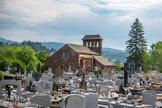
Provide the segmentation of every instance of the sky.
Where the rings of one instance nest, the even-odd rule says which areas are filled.
[[[103,47],[115,48],[116,49],[125,50],[126,45],[125,43],[129,38],[128,34],[135,19],[138,17],[144,28],[145,32],[144,36],[147,40],[148,50],[152,44],[162,40],[162,0],[0,0],[0,37],[11,40],[20,42],[26,40],[36,41],[41,42],[58,42],[78,44],[82,45],[82,39],[86,33],[88,35],[96,34],[100,34],[104,40],[103,41]]]

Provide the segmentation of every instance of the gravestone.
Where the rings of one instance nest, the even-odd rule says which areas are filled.
[[[28,75],[30,76],[26,76],[23,82],[22,87],[27,88],[27,84],[31,81],[33,80],[32,76]]]
[[[31,97],[30,100],[32,103],[41,105],[42,106],[46,108],[50,106],[51,104],[51,100],[50,96],[46,95],[35,95]]]
[[[93,93],[85,93],[85,108],[97,108],[98,104],[98,98],[97,94]]]
[[[27,87],[27,90],[31,92],[36,92],[37,90],[35,84],[32,83],[32,81],[30,81]]]
[[[142,103],[145,104],[154,105],[155,104],[157,100],[156,99],[157,95],[156,91],[148,90],[146,90],[142,92]]]
[[[128,75],[130,78],[132,74],[135,74],[135,62],[129,62],[128,66],[129,64],[129,68]]]
[[[42,80],[44,80],[53,82],[53,78],[54,74],[52,73],[52,69],[50,67],[47,72],[46,70],[43,75],[42,73],[41,81]]]
[[[108,87],[103,85],[100,85],[100,93],[103,94],[108,95],[108,91],[109,91]]]
[[[77,94],[73,94],[69,95],[63,98],[62,101],[62,108],[86,108],[85,105],[85,96],[84,96]]]
[[[2,92],[4,91],[1,89],[0,90],[0,99],[3,98]]]
[[[91,79],[93,80],[88,80],[88,82],[91,86],[92,84],[96,85],[96,79]]]
[[[57,85],[62,84],[62,78],[59,74],[59,76],[54,77],[54,81]]]
[[[42,75],[41,80],[44,80],[49,81],[49,77],[45,76],[43,76]]]
[[[35,72],[32,74],[32,78],[33,77],[35,81],[39,81],[41,77],[42,76],[40,72]]]
[[[53,83],[49,81],[41,80],[37,82],[37,92],[49,91],[52,92]]]
[[[104,79],[110,79],[110,77],[108,73],[103,72],[102,75]]]

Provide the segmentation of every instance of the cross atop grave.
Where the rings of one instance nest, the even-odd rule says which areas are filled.
[[[52,72],[52,70],[50,66],[48,69],[48,72]]]

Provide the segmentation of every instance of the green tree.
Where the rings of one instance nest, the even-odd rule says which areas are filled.
[[[144,58],[142,53],[147,50],[146,45],[147,47],[146,42],[147,44],[146,40],[143,35],[144,35],[144,32],[142,24],[140,23],[138,18],[136,18],[135,21],[131,27],[131,29],[129,33],[129,35],[130,39],[127,41],[126,42],[126,46],[127,44],[126,50],[129,54],[129,56],[127,58],[127,62],[133,62],[131,61],[135,62],[135,64],[136,70],[140,68],[138,67],[141,67],[143,62],[142,62]]]
[[[15,50],[18,48],[14,46],[9,47],[11,46],[7,46],[7,47],[0,48],[0,59],[1,57],[0,62],[0,70],[6,70],[8,66],[11,66],[12,61],[15,57]]]
[[[49,57],[46,51],[40,51],[42,52],[37,52],[37,55],[36,55],[40,62],[38,63],[37,68],[38,73],[39,72],[43,72],[48,69],[48,65],[47,67],[45,63],[44,63],[48,58]]]
[[[162,41],[160,41],[154,44],[152,44],[150,52],[151,56],[152,65],[154,69],[159,70],[161,73],[162,71]]]
[[[152,65],[150,55],[145,51],[142,52],[143,59],[142,64],[141,68],[142,66],[142,71],[147,72],[148,70],[152,70]]]
[[[115,65],[115,70],[120,71],[121,71],[122,66],[123,67],[121,63],[120,62],[116,62]]]
[[[16,60],[17,59],[23,62],[27,67],[27,71],[32,71],[30,70],[35,71],[36,71],[37,67],[38,60],[36,56],[34,55],[36,55],[34,50],[30,47],[24,46],[23,46],[19,48],[15,51]]]
[[[11,67],[11,71],[15,71],[14,70],[16,66],[17,70],[21,69],[23,71],[25,66],[27,67],[27,71],[37,71],[38,67],[37,67],[39,62],[41,64],[39,68],[40,68],[42,72],[48,69],[47,68],[47,67],[43,62],[49,57],[47,53],[45,52],[47,51],[43,51],[36,53],[31,47],[27,46],[21,46],[21,47],[15,44],[14,44],[11,46],[1,47],[0,50],[0,70],[1,70],[5,71],[9,65]],[[38,45],[42,45],[40,44],[38,43]],[[37,43],[32,44],[34,45]],[[2,44],[3,46],[3,43]]]
[[[39,72],[43,72],[41,71],[42,65],[42,63],[40,61],[37,65],[37,71]]]
[[[38,59],[42,62],[46,61],[49,56],[48,55],[46,51],[40,51],[42,52],[38,52],[37,55]]]
[[[23,46],[25,46],[26,45],[31,47],[37,52],[46,51],[49,55],[50,51],[50,50],[44,46],[39,42],[25,41],[24,41],[20,44]]]
[[[21,69],[19,70],[24,70],[25,64],[21,61],[17,59],[13,59],[11,63],[11,68],[15,68],[16,66],[17,70]]]
[[[6,70],[9,64],[7,60],[7,58],[5,58],[1,53],[0,55],[0,70],[4,70],[2,71]]]

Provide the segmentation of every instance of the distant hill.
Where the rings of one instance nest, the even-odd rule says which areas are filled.
[[[102,55],[106,58],[113,63],[119,62],[123,64],[126,62],[126,57],[128,57],[128,53],[124,52],[107,52],[103,51]]]
[[[126,58],[128,55],[125,51],[111,48],[103,48],[102,51],[103,49],[103,54],[102,55],[109,60],[114,63],[117,62],[119,62],[124,63],[126,60]],[[46,47],[47,48],[43,48],[45,49],[48,48],[50,51],[53,47],[53,49],[58,50],[63,46],[65,45],[65,43],[59,42],[41,42],[42,45]],[[0,42],[1,41],[5,43],[14,44],[12,43],[17,43],[19,42],[3,39],[5,38],[0,38]]]
[[[49,50],[50,49],[55,48],[53,49],[59,50],[62,46],[66,45],[64,43],[60,42],[42,42],[42,45],[46,46]]]
[[[12,44],[13,43],[18,43],[18,42],[5,39],[0,37],[0,41],[6,43]]]
[[[123,52],[124,53],[126,51],[116,49],[110,48],[106,48],[106,47],[101,49],[105,52],[109,52],[116,53]]]

